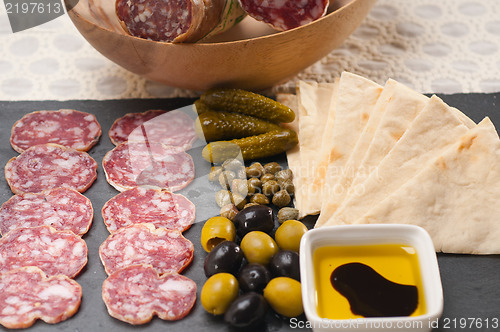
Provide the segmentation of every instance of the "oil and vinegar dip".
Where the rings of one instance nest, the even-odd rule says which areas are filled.
[[[317,248],[313,254],[313,261],[316,289],[317,312],[320,317],[331,319],[350,319],[366,317],[407,316],[418,316],[425,313],[425,302],[417,253],[412,246],[401,244],[378,244],[376,245],[337,246],[328,246]],[[404,310],[396,310],[402,307],[408,308]]]

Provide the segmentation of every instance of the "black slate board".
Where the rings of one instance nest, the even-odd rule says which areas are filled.
[[[119,100],[97,101],[89,100],[0,102],[0,163],[2,170],[9,159],[18,154],[9,145],[10,130],[15,121],[27,113],[37,110],[49,110],[65,108],[72,108],[95,114],[103,129],[103,135],[98,143],[89,153],[99,164],[98,179],[90,189],[84,193],[92,201],[94,208],[94,221],[91,230],[84,237],[89,249],[89,263],[76,280],[83,287],[83,301],[77,314],[68,320],[55,325],[50,325],[39,321],[28,330],[35,331],[130,331],[134,330],[147,331],[234,331],[218,317],[213,317],[205,312],[198,301],[192,311],[185,319],[175,322],[168,322],[155,318],[148,324],[137,326],[127,324],[110,317],[101,298],[101,287],[106,275],[98,257],[98,247],[109,235],[103,223],[100,211],[104,203],[119,192],[107,184],[101,164],[104,154],[114,147],[106,134],[115,119],[129,112],[140,112],[150,109],[173,109],[193,103],[192,99],[136,99],[132,100]],[[438,254],[445,302],[443,315],[434,331],[454,331],[461,330],[492,331],[500,328],[500,255],[481,256]],[[195,253],[193,263],[182,273],[194,280],[198,285],[198,296],[205,279],[203,268],[203,261],[206,255],[199,241],[203,221],[219,213],[213,197],[218,187],[208,183],[206,176],[211,166],[200,158],[201,147],[199,143],[190,152],[196,163],[196,180],[181,192],[197,205],[197,215],[196,222],[184,235],[194,243]],[[458,108],[478,122],[485,116],[489,116],[496,125],[500,129],[500,93],[495,94],[461,94],[440,96],[447,103]],[[299,324],[269,314],[263,331],[283,331],[310,330],[298,328]],[[0,178],[0,205],[13,196],[2,174]],[[286,163],[284,155],[274,158],[282,164]],[[305,323],[303,316],[300,321],[301,326]]]

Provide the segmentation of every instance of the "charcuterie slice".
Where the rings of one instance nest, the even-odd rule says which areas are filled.
[[[159,276],[156,270],[151,265],[135,265],[118,270],[103,282],[102,297],[110,315],[115,318],[133,325],[143,324],[149,322],[155,314],[161,319],[170,321],[182,319],[190,312],[196,300],[197,287],[195,282],[185,276],[175,273],[170,273]]]
[[[130,225],[140,223],[152,223],[157,227],[161,227],[169,229],[183,231],[189,228],[195,220],[195,205],[183,195],[171,193],[165,190],[143,187],[137,187],[118,194],[105,203],[102,209],[102,216],[109,232],[112,233],[118,229]]]
[[[49,276],[61,274],[71,278],[76,276],[86,264],[88,251],[85,241],[70,231],[56,231],[52,226],[40,226],[29,228],[19,228],[9,232],[0,239],[0,273],[4,273],[17,268],[28,266],[37,266]]]
[[[299,1],[293,0],[270,0],[266,1],[258,0],[239,0],[241,6],[248,15],[259,21],[263,21],[278,30],[283,31],[302,26],[320,18],[325,15],[328,8],[329,0],[303,0]]]
[[[43,191],[40,193],[25,193],[12,196],[8,201],[4,203],[0,209],[0,234],[4,235],[9,231],[19,228],[32,227],[47,225],[51,226],[58,230],[69,230],[78,235],[83,235],[88,231],[91,225],[93,217],[93,210],[92,205],[89,199],[75,190],[67,188],[57,188]]]
[[[62,145],[80,151],[87,151],[97,143],[102,133],[101,128],[95,116],[91,114],[70,109],[63,109],[56,111],[38,111],[27,114],[17,121],[12,128],[10,141],[14,150],[21,153],[30,147],[38,144],[53,143]]]
[[[11,271],[0,275],[0,324],[7,328],[15,329],[31,327],[38,318],[47,323],[54,324],[66,320],[77,312],[81,302],[82,294],[81,286],[75,281],[66,276],[60,275],[48,277],[37,267],[30,266]]]
[[[116,145],[126,142],[149,142],[162,143],[166,145],[182,147],[185,150],[189,150],[196,139],[193,119],[184,112],[176,110],[167,112],[160,110],[151,110],[143,113],[129,113],[115,121],[109,132],[110,139]]]
[[[143,223],[121,228],[107,238],[101,245],[99,249],[99,255],[106,271],[109,275],[122,268],[138,264],[150,264],[161,274],[181,271],[193,260],[194,247],[191,241],[185,238],[179,231],[162,228],[155,229],[155,225]]]
[[[11,159],[5,167],[5,177],[12,191],[16,194],[30,192],[40,192],[44,190],[57,188],[61,187],[74,189],[80,192],[84,192],[90,187],[97,177],[97,164],[95,160],[86,153],[82,152],[56,144],[48,143],[31,147],[18,156]]]
[[[157,41],[170,42],[195,42],[205,37],[219,33],[231,27],[244,17],[244,13],[235,0],[206,0],[202,1],[190,0],[175,0],[171,1],[157,0],[116,0],[116,13],[124,30],[133,36]]]
[[[103,160],[103,166],[106,176],[107,182],[120,191],[124,191],[140,185],[147,185],[154,186],[171,191],[171,192],[179,190],[185,187],[193,180],[195,175],[194,164],[192,157],[181,148],[177,147],[168,146],[158,143],[130,143],[126,142],[121,144],[106,154]]]

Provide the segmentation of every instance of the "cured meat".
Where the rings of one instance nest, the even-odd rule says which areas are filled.
[[[12,191],[16,194],[30,192],[36,193],[44,190],[57,188],[61,187],[74,189],[82,193],[89,188],[95,180],[97,176],[97,162],[86,153],[77,151],[57,144],[48,143],[31,147],[22,153],[17,157],[11,158],[5,167],[5,173],[6,179]]]
[[[162,228],[155,229],[154,225],[150,224],[142,223],[121,228],[107,238],[101,245],[99,249],[99,255],[106,271],[109,275],[122,268],[138,264],[151,264],[160,274],[174,272],[180,272],[193,260],[194,247],[191,241],[185,238],[179,231]]]
[[[116,0],[116,13],[124,30],[134,36],[157,41],[170,42],[195,42],[205,37],[225,31],[243,18],[245,14],[234,0],[206,0],[202,1],[192,0]]]
[[[174,194],[164,190],[142,187],[137,187],[132,189],[125,191],[117,195],[104,204],[102,211],[103,218],[109,232],[112,233],[118,229],[132,224],[143,223],[151,223],[158,227],[181,231],[188,229],[194,221],[195,217],[195,205],[185,197],[179,194]]]
[[[27,114],[17,121],[12,128],[10,140],[12,146],[15,151],[21,153],[30,147],[38,144],[53,143],[62,145],[80,151],[87,151],[97,143],[102,133],[101,128],[95,116],[88,113],[70,109],[62,109],[57,111],[38,111]]]
[[[269,0],[265,1],[259,0],[239,0],[240,5],[247,14],[257,20],[265,22],[277,30],[284,31],[305,25],[325,15],[329,4],[329,0]]]
[[[81,286],[75,281],[65,276],[61,275],[47,277],[42,270],[33,266],[29,266],[4,273],[0,275],[0,324],[7,328],[15,329],[31,327],[38,318],[47,323],[54,324],[66,320],[77,312],[81,302],[82,294]]]
[[[140,185],[147,185],[154,186],[171,191],[171,192],[179,190],[185,187],[193,180],[195,175],[194,164],[192,157],[181,148],[169,146],[157,143],[143,144],[145,143],[130,143],[126,142],[119,145],[105,155],[103,159],[103,166],[108,183],[120,191],[124,191]]]
[[[178,320],[184,318],[191,310],[196,300],[197,287],[195,282],[185,276],[175,273],[170,273],[159,276],[155,269],[149,265],[135,265],[118,270],[103,282],[102,297],[110,316],[133,325],[143,324],[149,322],[155,314],[163,320]]]
[[[88,251],[85,241],[70,231],[56,231],[52,226],[41,226],[30,228],[19,228],[11,231],[4,235],[0,240],[0,273],[4,273],[17,268],[28,266],[37,266],[49,276],[61,274],[71,278],[76,276],[86,264]]]
[[[9,231],[17,228],[34,227],[44,225],[48,225],[53,227],[57,230],[69,230],[78,235],[83,235],[88,231],[91,225],[93,217],[93,210],[92,205],[89,199],[75,190],[66,188],[58,188],[54,189],[46,190],[39,193],[25,193],[12,196],[8,201],[4,203],[0,209],[0,234],[3,235]]]
[[[149,142],[162,143],[166,145],[182,147],[185,150],[189,150],[196,139],[196,134],[194,130],[194,120],[184,112],[176,110],[167,112],[160,110],[152,110],[142,113],[129,113],[114,122],[109,132],[110,139],[116,146],[126,141],[133,142]]]

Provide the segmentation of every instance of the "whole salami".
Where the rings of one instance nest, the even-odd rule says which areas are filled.
[[[240,5],[247,14],[256,20],[265,22],[277,30],[284,31],[305,25],[325,15],[328,8],[329,0],[269,0],[265,1],[259,0],[239,0]]]
[[[180,272],[193,260],[194,247],[191,241],[185,238],[179,231],[162,228],[155,229],[154,225],[150,224],[142,223],[121,228],[107,238],[101,245],[99,249],[99,254],[107,274],[109,275],[122,268],[138,264],[150,264],[161,274],[175,272]]]
[[[241,20],[245,14],[235,0],[205,0],[201,1],[195,0],[116,0],[116,13],[124,30],[133,36],[157,41],[170,42],[195,42],[206,37],[225,31]]]
[[[155,314],[161,319],[170,321],[182,319],[190,312],[196,300],[197,287],[195,282],[185,276],[175,273],[169,273],[159,276],[156,270],[151,265],[134,265],[116,271],[103,282],[102,297],[110,316],[133,325],[143,324],[149,322]]]
[[[191,226],[195,218],[195,208],[194,204],[182,195],[171,193],[165,190],[143,187],[135,187],[135,188],[125,191],[115,196],[105,203],[102,209],[102,216],[109,232],[112,233],[118,229],[130,225],[140,223],[151,223],[158,227],[176,230],[183,232]]]
[[[27,114],[17,121],[12,128],[10,141],[14,150],[21,153],[30,147],[38,144],[53,143],[62,145],[80,151],[87,151],[97,143],[102,133],[101,128],[95,116],[91,114],[70,109],[63,109],[56,111],[38,111]]]
[[[74,189],[82,193],[89,188],[95,180],[97,176],[97,162],[86,153],[82,152],[56,144],[48,143],[34,146],[26,150],[17,157],[11,158],[5,167],[5,177],[12,191],[16,194],[30,192],[36,193],[44,190],[57,188],[61,187]]]
[[[184,112],[176,110],[167,112],[159,110],[151,110],[143,113],[129,113],[114,122],[109,132],[110,139],[116,145],[124,142],[161,143],[166,145],[182,147],[185,150],[189,150],[196,139],[196,134],[194,130],[194,120]]]
[[[75,190],[67,188],[57,188],[43,191],[39,193],[24,193],[12,196],[9,200],[4,203],[0,209],[0,234],[3,235],[9,231],[17,228],[34,227],[44,225],[48,225],[53,227],[57,230],[69,230],[78,235],[83,235],[88,231],[91,225],[93,217],[93,210],[92,205],[89,199]]]
[[[33,266],[29,266],[4,273],[0,275],[0,320],[0,324],[7,328],[14,329],[27,328],[34,324],[37,319],[40,319],[47,323],[52,324],[58,323],[67,319],[77,312],[81,302],[82,294],[81,286],[75,281],[66,276],[60,275],[47,277],[42,270]]]
[[[179,190],[185,187],[193,180],[195,175],[194,164],[192,157],[181,148],[169,146],[157,143],[130,143],[126,142],[119,145],[105,155],[103,159],[103,166],[108,183],[120,191],[124,191],[140,185],[147,185],[154,186],[171,191],[171,192]]]
[[[61,274],[71,278],[76,276],[86,264],[88,251],[85,241],[70,231],[57,231],[49,225],[29,228],[19,228],[11,231],[4,235],[0,240],[0,273],[4,273],[17,268],[28,266],[35,266],[40,268],[45,273],[50,276]]]

